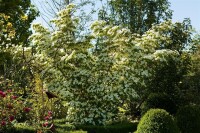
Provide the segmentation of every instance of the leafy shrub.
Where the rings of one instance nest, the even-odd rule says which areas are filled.
[[[136,133],[179,133],[179,132],[178,128],[173,119],[171,115],[166,111],[162,109],[150,109],[141,119],[138,125]]]
[[[149,96],[143,104],[141,110],[142,108],[142,115],[144,115],[149,109],[154,108],[154,109],[157,108],[163,109],[170,113],[171,114],[175,114],[176,112],[176,105],[173,101],[167,94],[159,93],[153,93],[149,95]]]
[[[177,124],[181,131],[181,133],[199,133],[200,131],[200,108],[199,106],[191,105],[186,105],[188,106],[184,106],[180,108],[177,112],[176,117]]]

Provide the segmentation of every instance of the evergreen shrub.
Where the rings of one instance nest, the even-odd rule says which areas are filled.
[[[181,131],[181,133],[200,133],[200,107],[195,105],[186,105],[188,106],[184,106],[180,108],[177,112],[176,117],[176,121],[178,126]]]
[[[151,93],[148,97],[144,102],[142,105],[141,109],[142,111],[142,115],[143,115],[150,109],[157,109],[155,108],[163,109],[170,113],[171,114],[175,114],[176,112],[176,105],[172,99],[166,94],[160,93]]]
[[[138,125],[137,130],[135,133],[179,133],[179,130],[173,118],[166,110],[162,109],[150,109],[150,110],[145,113],[145,114],[141,119]]]

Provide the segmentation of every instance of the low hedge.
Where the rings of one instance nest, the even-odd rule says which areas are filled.
[[[89,133],[128,133],[136,131],[137,127],[137,123],[121,123],[117,124],[104,126],[100,126],[88,125],[82,125],[76,126],[77,129],[81,129],[88,132]]]
[[[79,125],[75,126],[68,124],[67,125],[65,120],[55,120],[56,133],[128,133],[136,131],[137,127],[137,123],[132,123],[124,122],[116,123],[111,125],[103,126],[83,125]],[[35,128],[24,124],[25,123],[18,123],[20,124],[16,124],[14,129],[8,131],[5,133],[36,133],[36,132]],[[49,132],[44,132],[47,133]]]
[[[18,124],[14,126],[15,127],[11,129],[6,131],[5,133],[35,133],[36,132],[34,128],[30,126],[20,125],[22,124]]]
[[[75,130],[75,127],[69,124],[63,124],[65,123],[58,124],[60,123],[55,123],[56,131],[56,133],[88,133],[85,131],[79,130]],[[8,130],[5,132],[3,133],[36,133],[36,132],[35,128],[31,126],[25,125],[22,123],[18,123],[20,124],[16,124],[15,127],[9,130]],[[47,131],[44,133],[52,133],[51,131]]]

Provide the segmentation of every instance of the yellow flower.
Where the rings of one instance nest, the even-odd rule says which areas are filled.
[[[5,15],[3,16],[6,21],[11,17],[9,16]]]
[[[27,15],[23,15],[22,17],[21,15],[21,19],[24,21],[28,20],[28,16]]]
[[[7,29],[11,29],[12,27],[12,23],[8,22],[7,25]]]
[[[10,31],[8,36],[10,37],[14,37],[15,35],[15,31],[13,30],[11,31]]]

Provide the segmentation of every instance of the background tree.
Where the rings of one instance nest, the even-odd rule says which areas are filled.
[[[185,100],[185,103],[191,103],[199,105],[200,103],[199,95],[200,91],[199,89],[200,83],[199,77],[200,73],[200,68],[199,70],[200,61],[199,63],[200,57],[199,58],[200,51],[199,53],[200,47],[199,48],[200,40],[200,36],[198,32],[197,34],[195,34],[193,39],[192,40],[193,46],[194,46],[191,52],[191,57],[189,73],[183,77],[183,79],[181,83],[180,84],[181,91],[183,92],[183,96]]]
[[[152,27],[152,24],[158,24],[162,22],[163,21],[171,19],[172,15],[172,11],[169,9],[170,5],[170,3],[166,0],[112,0],[108,2],[108,8],[111,10],[107,11],[103,9],[99,14],[101,18],[106,20],[116,25],[122,25],[127,28],[131,30],[132,34],[133,33],[143,34],[146,31]]]
[[[30,0],[8,0],[10,1],[5,0],[1,0],[0,3],[0,12],[6,14],[4,15],[10,16],[10,21],[15,29],[16,34],[15,38],[12,39],[12,43],[16,45],[28,45],[28,38],[32,33],[30,29],[31,23],[36,17],[38,14],[38,13],[35,9],[33,5],[32,5]]]

